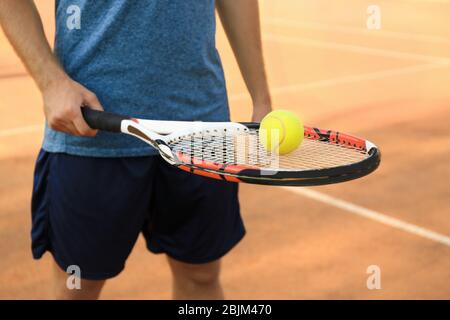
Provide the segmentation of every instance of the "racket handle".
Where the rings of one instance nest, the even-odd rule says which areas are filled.
[[[109,132],[120,133],[121,131],[121,122],[124,120],[128,120],[131,118],[112,113],[95,110],[91,109],[88,107],[82,107],[81,110],[84,118],[87,123],[92,129],[96,129]]]

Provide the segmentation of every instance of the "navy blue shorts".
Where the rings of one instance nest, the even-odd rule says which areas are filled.
[[[70,264],[80,266],[82,278],[99,280],[114,277],[123,270],[125,263],[141,231],[145,237],[148,249],[155,253],[165,253],[176,260],[196,264],[213,261],[223,256],[244,237],[245,231],[239,208],[237,184],[205,178],[187,173],[168,165],[158,156],[127,158],[94,158],[75,156],[59,153],[50,153],[41,150],[36,163],[32,201],[32,251],[35,259],[39,259],[46,251],[50,251],[58,265],[65,271]]]

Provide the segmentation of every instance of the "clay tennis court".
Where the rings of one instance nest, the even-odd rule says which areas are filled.
[[[228,298],[266,299],[401,299],[450,299],[450,21],[450,1],[419,1],[377,0],[382,13],[381,30],[367,30],[367,7],[374,2],[361,0],[335,1],[266,0],[261,2],[264,43],[267,67],[275,106],[300,113],[307,124],[349,132],[375,142],[382,149],[382,164],[375,173],[362,179],[332,186],[295,189],[241,185],[241,205],[247,228],[247,237],[224,259],[223,282]],[[30,200],[34,162],[42,140],[43,116],[40,94],[1,33],[0,45],[0,299],[50,298],[51,260],[49,253],[40,261],[33,261],[30,248]],[[141,238],[130,256],[124,273],[107,283],[101,297],[105,299],[169,299],[171,290],[170,275],[164,256],[149,255]],[[237,122],[250,120],[251,102],[223,33],[219,28],[218,44],[226,71],[233,117]],[[49,38],[53,38],[53,1],[37,1]],[[377,265],[381,271],[381,290],[369,290],[366,285],[368,266]]]

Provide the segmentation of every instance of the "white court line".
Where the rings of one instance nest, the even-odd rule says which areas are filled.
[[[282,94],[300,92],[308,90],[325,88],[340,85],[360,82],[380,79],[384,79],[389,77],[413,74],[418,72],[441,68],[450,66],[450,64],[446,65],[438,64],[426,64],[420,65],[387,70],[368,73],[351,75],[324,80],[300,84],[296,84],[273,88],[271,91],[272,94]],[[239,93],[237,94],[230,95],[230,100],[235,101],[248,99],[249,95],[246,93]]]
[[[292,20],[277,18],[269,18],[263,20],[263,23],[270,26],[281,27],[286,27],[298,29],[305,29],[332,32],[344,34],[368,36],[413,41],[434,43],[437,44],[450,44],[450,39],[445,37],[431,35],[408,33],[390,31],[380,30],[370,30],[362,28],[348,27],[322,23],[311,22]]]
[[[373,48],[369,47],[349,44],[345,44],[327,41],[323,41],[297,37],[287,36],[283,36],[269,33],[265,33],[262,38],[268,41],[275,42],[299,45],[324,49],[328,49],[354,53],[371,55],[375,56],[405,60],[409,60],[446,65],[450,63],[450,57],[441,57],[418,54]]]
[[[424,238],[437,242],[450,247],[450,237],[418,226],[389,216],[354,204],[307,188],[283,187],[282,188],[288,191],[311,199],[340,209],[359,216],[366,218],[415,235]]]
[[[8,137],[23,134],[33,133],[39,131],[43,130],[44,126],[42,124],[40,125],[33,125],[15,128],[3,130],[0,131],[0,137]]]

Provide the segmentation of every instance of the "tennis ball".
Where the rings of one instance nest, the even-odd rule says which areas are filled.
[[[302,142],[304,137],[304,127],[301,119],[292,112],[285,110],[277,110],[271,112],[265,116],[260,125],[259,137],[262,145],[269,151],[283,155],[287,154],[297,149]]]

